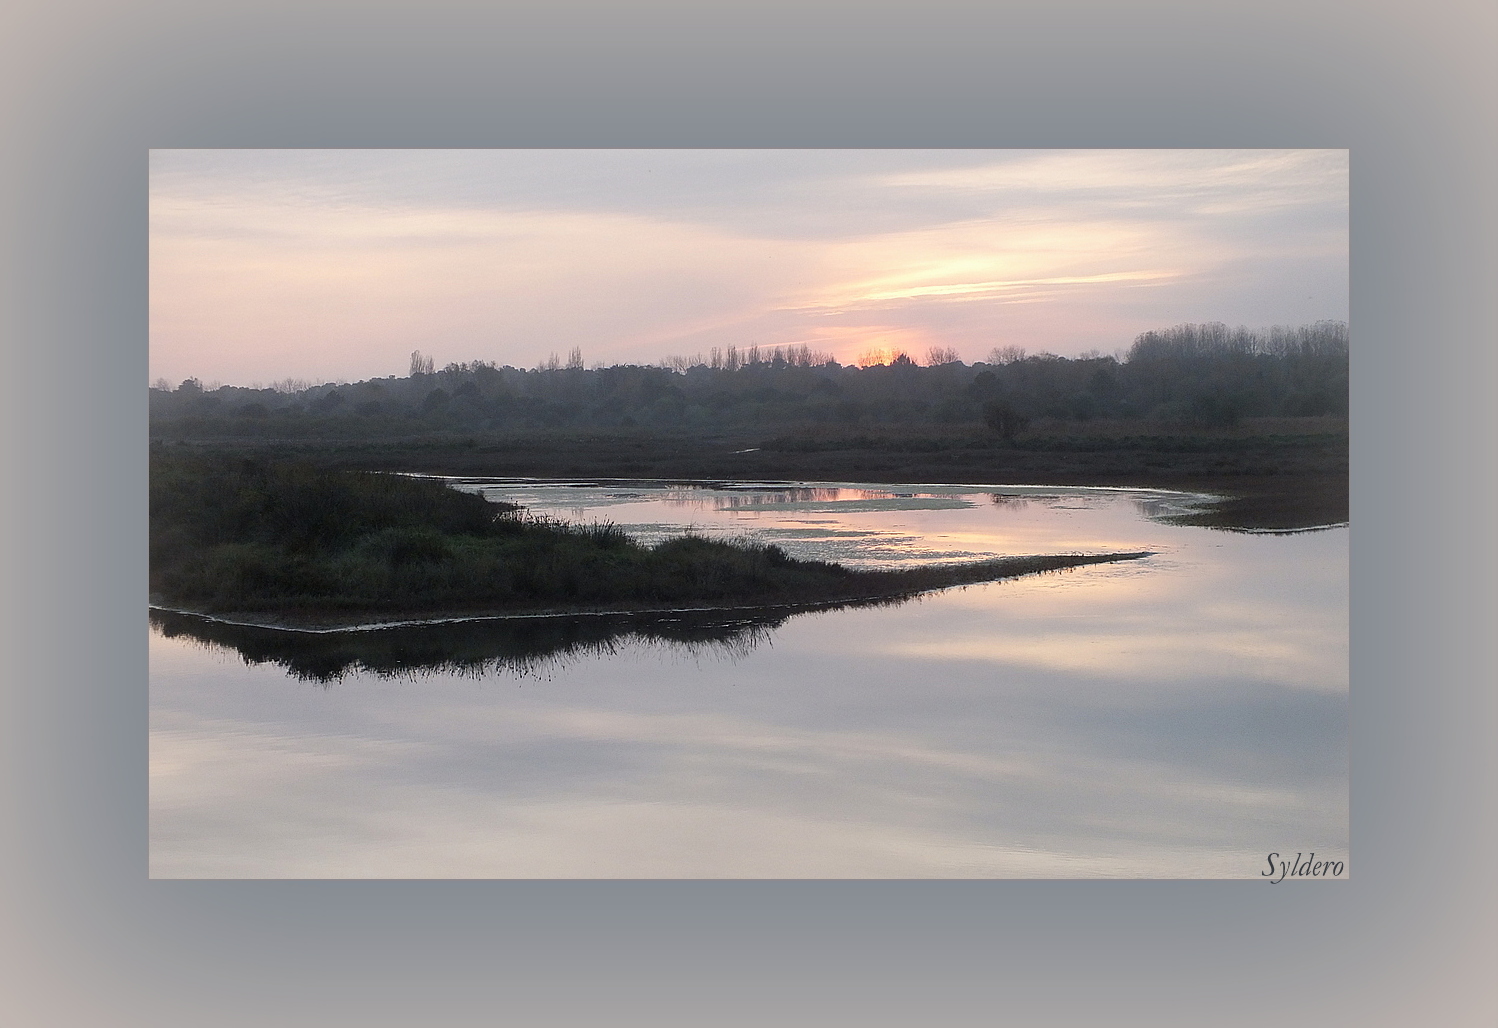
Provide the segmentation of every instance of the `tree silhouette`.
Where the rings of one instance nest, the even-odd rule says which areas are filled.
[[[1029,420],[1006,402],[988,402],[983,409],[983,418],[986,425],[1001,436],[1005,441],[1010,441],[1027,427]]]

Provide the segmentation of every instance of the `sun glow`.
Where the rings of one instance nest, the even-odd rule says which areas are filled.
[[[747,150],[728,165],[668,150],[638,156],[656,173],[672,169],[684,192],[663,193],[646,179],[620,184],[630,154],[580,151],[325,151],[153,151],[150,186],[150,376],[232,381],[377,377],[402,371],[413,347],[446,362],[479,359],[525,367],[577,346],[600,363],[656,362],[671,354],[807,344],[846,363],[955,350],[969,361],[1003,345],[1066,354],[1125,347],[1139,332],[1188,320],[1301,323],[1346,317],[1346,153],[1342,151],[1083,151],[952,155],[932,150],[921,169],[905,151],[875,174],[880,155],[849,154],[844,172],[810,158],[791,186],[766,189],[753,168],[762,159],[783,172],[796,158]]]

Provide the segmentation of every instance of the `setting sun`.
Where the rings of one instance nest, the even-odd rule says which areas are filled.
[[[1347,318],[1347,156],[1345,151],[358,151],[156,150],[151,158],[151,376],[247,385],[291,376],[322,382],[398,373],[413,348],[446,362],[480,360],[525,368],[578,347],[592,363],[646,363],[718,349],[807,345],[848,363],[951,350],[970,363],[1003,345],[1066,354],[1125,347],[1139,332],[1182,321],[1221,320],[1253,326]]]

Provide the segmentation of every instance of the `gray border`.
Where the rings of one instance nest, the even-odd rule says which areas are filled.
[[[193,1025],[470,1023],[831,1024],[1492,1024],[1495,1018],[1494,756],[1493,593],[1495,256],[1494,7],[1484,0],[1377,6],[1345,0],[1205,6],[1195,3],[595,5],[111,4],[48,6],[28,0],[0,32],[6,178],[1,316],[7,339],[5,597],[5,880],[0,1004],[16,1023]],[[144,388],[146,377],[145,149],[152,146],[615,145],[695,146],[1349,146],[1353,156],[1354,504],[1354,879],[1299,888],[1251,883],[150,883],[145,875]]]

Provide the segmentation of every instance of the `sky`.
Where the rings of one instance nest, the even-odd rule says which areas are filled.
[[[527,368],[579,348],[587,365],[658,362],[730,347],[807,345],[849,364],[871,353],[905,351],[921,362],[932,347],[954,350],[969,364],[1004,346],[1065,355],[1125,350],[1140,332],[1188,322],[1217,321],[1254,328],[1348,319],[1348,152],[1344,150],[251,150],[152,150],[150,157],[150,378],[246,386],[295,379],[316,383],[407,374],[413,349],[442,365],[478,360]]]

